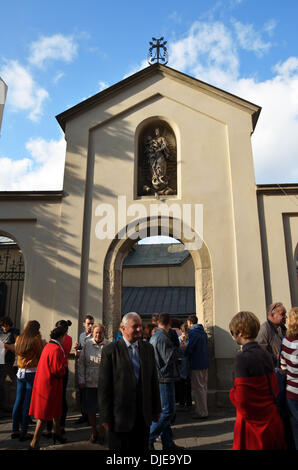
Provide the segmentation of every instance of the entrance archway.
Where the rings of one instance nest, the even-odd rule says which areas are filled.
[[[116,236],[110,245],[105,258],[104,267],[103,294],[103,322],[106,328],[106,335],[110,340],[117,335],[122,314],[121,306],[122,292],[122,268],[123,262],[133,245],[141,239],[135,229],[133,233],[127,233],[127,238],[119,238]],[[202,241],[201,248],[189,251],[193,261],[195,273],[195,290],[196,312],[199,323],[202,323],[208,335],[210,356],[211,362],[214,357],[214,315],[213,286],[210,253],[204,241]],[[148,219],[139,221],[139,232],[142,225],[142,234],[147,228],[147,236],[150,236],[149,230],[153,226],[159,235],[163,234],[163,218],[159,217],[154,221],[150,220],[150,228]],[[174,234],[173,225],[174,221],[170,218],[170,223],[167,219],[167,226],[169,230],[169,236],[175,238]],[[187,244],[188,240],[184,236],[183,231],[179,240],[182,244]]]
[[[151,322],[152,316],[164,312],[168,312],[174,324],[181,324],[186,322],[188,316],[196,313],[195,300],[195,281],[193,261],[187,248],[180,242],[174,238],[162,236],[154,236],[145,238],[134,244],[130,252],[124,259],[122,269],[122,302],[121,311],[122,315],[132,311],[138,312],[142,316],[143,326]]]

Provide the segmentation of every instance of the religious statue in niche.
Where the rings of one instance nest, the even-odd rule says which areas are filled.
[[[177,185],[176,180],[176,140],[173,132],[168,126],[164,127],[156,125],[143,134],[142,143],[143,165],[143,184],[141,190],[141,195],[148,195],[155,194],[156,196],[165,195],[171,195],[176,194],[176,189]]]

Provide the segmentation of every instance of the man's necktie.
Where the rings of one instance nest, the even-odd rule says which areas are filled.
[[[140,366],[139,354],[138,356],[137,346],[129,345],[130,356],[133,366],[135,375],[137,380],[138,380],[139,376]]]

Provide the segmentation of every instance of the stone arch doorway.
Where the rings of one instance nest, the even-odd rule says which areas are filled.
[[[122,266],[125,258],[133,245],[141,239],[134,231],[134,239],[130,238],[131,234],[130,232],[126,238],[114,238],[110,245],[105,258],[104,267],[103,294],[103,322],[106,328],[106,334],[109,339],[116,337],[121,319],[122,277]],[[196,312],[199,322],[203,324],[209,339],[209,350],[211,362],[214,357],[214,315],[213,286],[211,262],[209,251],[204,241],[199,249],[195,250],[189,250],[193,262],[195,273],[195,286]],[[163,234],[163,217],[157,217],[153,224],[159,235]],[[140,220],[140,225],[147,227],[148,232],[146,236],[150,236],[149,229],[149,219],[144,220]],[[173,218],[168,224],[170,237],[177,238],[173,234]],[[179,242],[183,243],[187,242],[182,232]],[[150,228],[152,228],[152,220],[150,220]],[[210,375],[215,377],[215,373]]]
[[[150,323],[153,315],[167,312],[174,321],[175,326],[186,321],[188,316],[196,312],[195,301],[195,294],[194,267],[192,259],[188,250],[182,243],[172,237],[158,236],[153,236],[145,238],[134,244],[131,250],[124,259],[122,267],[122,301],[121,310],[122,316],[126,313],[132,311],[138,312],[141,316],[143,321],[143,326]]]
[[[0,317],[9,316],[13,322],[15,327],[20,328],[22,310],[25,274],[25,265],[23,253],[17,241],[12,235],[2,231],[0,231]]]

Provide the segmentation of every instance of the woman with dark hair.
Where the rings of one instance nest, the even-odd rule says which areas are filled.
[[[274,368],[273,360],[269,352],[263,349],[255,340],[260,328],[260,323],[257,317],[251,312],[242,311],[235,315],[229,325],[230,331],[237,344],[242,346],[242,352],[235,357],[235,373],[234,386],[230,392],[230,400],[236,408],[237,415],[234,430],[233,450],[286,450],[283,425],[275,400],[278,393],[278,384]]]
[[[65,356],[65,363],[66,367],[65,374],[63,377],[63,382],[62,405],[62,415],[60,420],[60,424],[61,434],[65,434],[65,427],[66,417],[68,409],[66,393],[69,373],[68,364],[68,357],[72,347],[72,338],[67,333],[69,328],[73,323],[69,320],[61,320],[55,323],[55,327],[61,326],[65,328],[66,332],[62,346],[64,350]],[[47,432],[43,433],[43,436],[50,438],[52,437],[52,433],[53,421],[47,421]]]
[[[62,400],[63,378],[66,368],[65,357],[65,353],[62,346],[66,333],[66,329],[62,326],[57,326],[50,334],[51,340],[45,347],[42,353],[37,369],[33,389],[29,414],[37,418],[36,428],[29,449],[32,450],[39,450],[39,441],[44,427],[47,421],[53,420],[54,428],[53,441],[63,443],[67,440],[61,436],[60,425],[60,420],[62,413]]]
[[[29,422],[29,410],[33,384],[38,363],[43,349],[44,343],[41,338],[40,331],[40,325],[38,321],[33,320],[26,323],[23,333],[17,337],[15,345],[11,345],[18,357],[17,362],[18,367],[17,376],[17,386],[16,397],[12,413],[13,427],[11,437],[13,439],[18,438],[22,441],[29,440],[33,436],[27,433]],[[21,423],[21,434],[19,430],[20,421]]]

